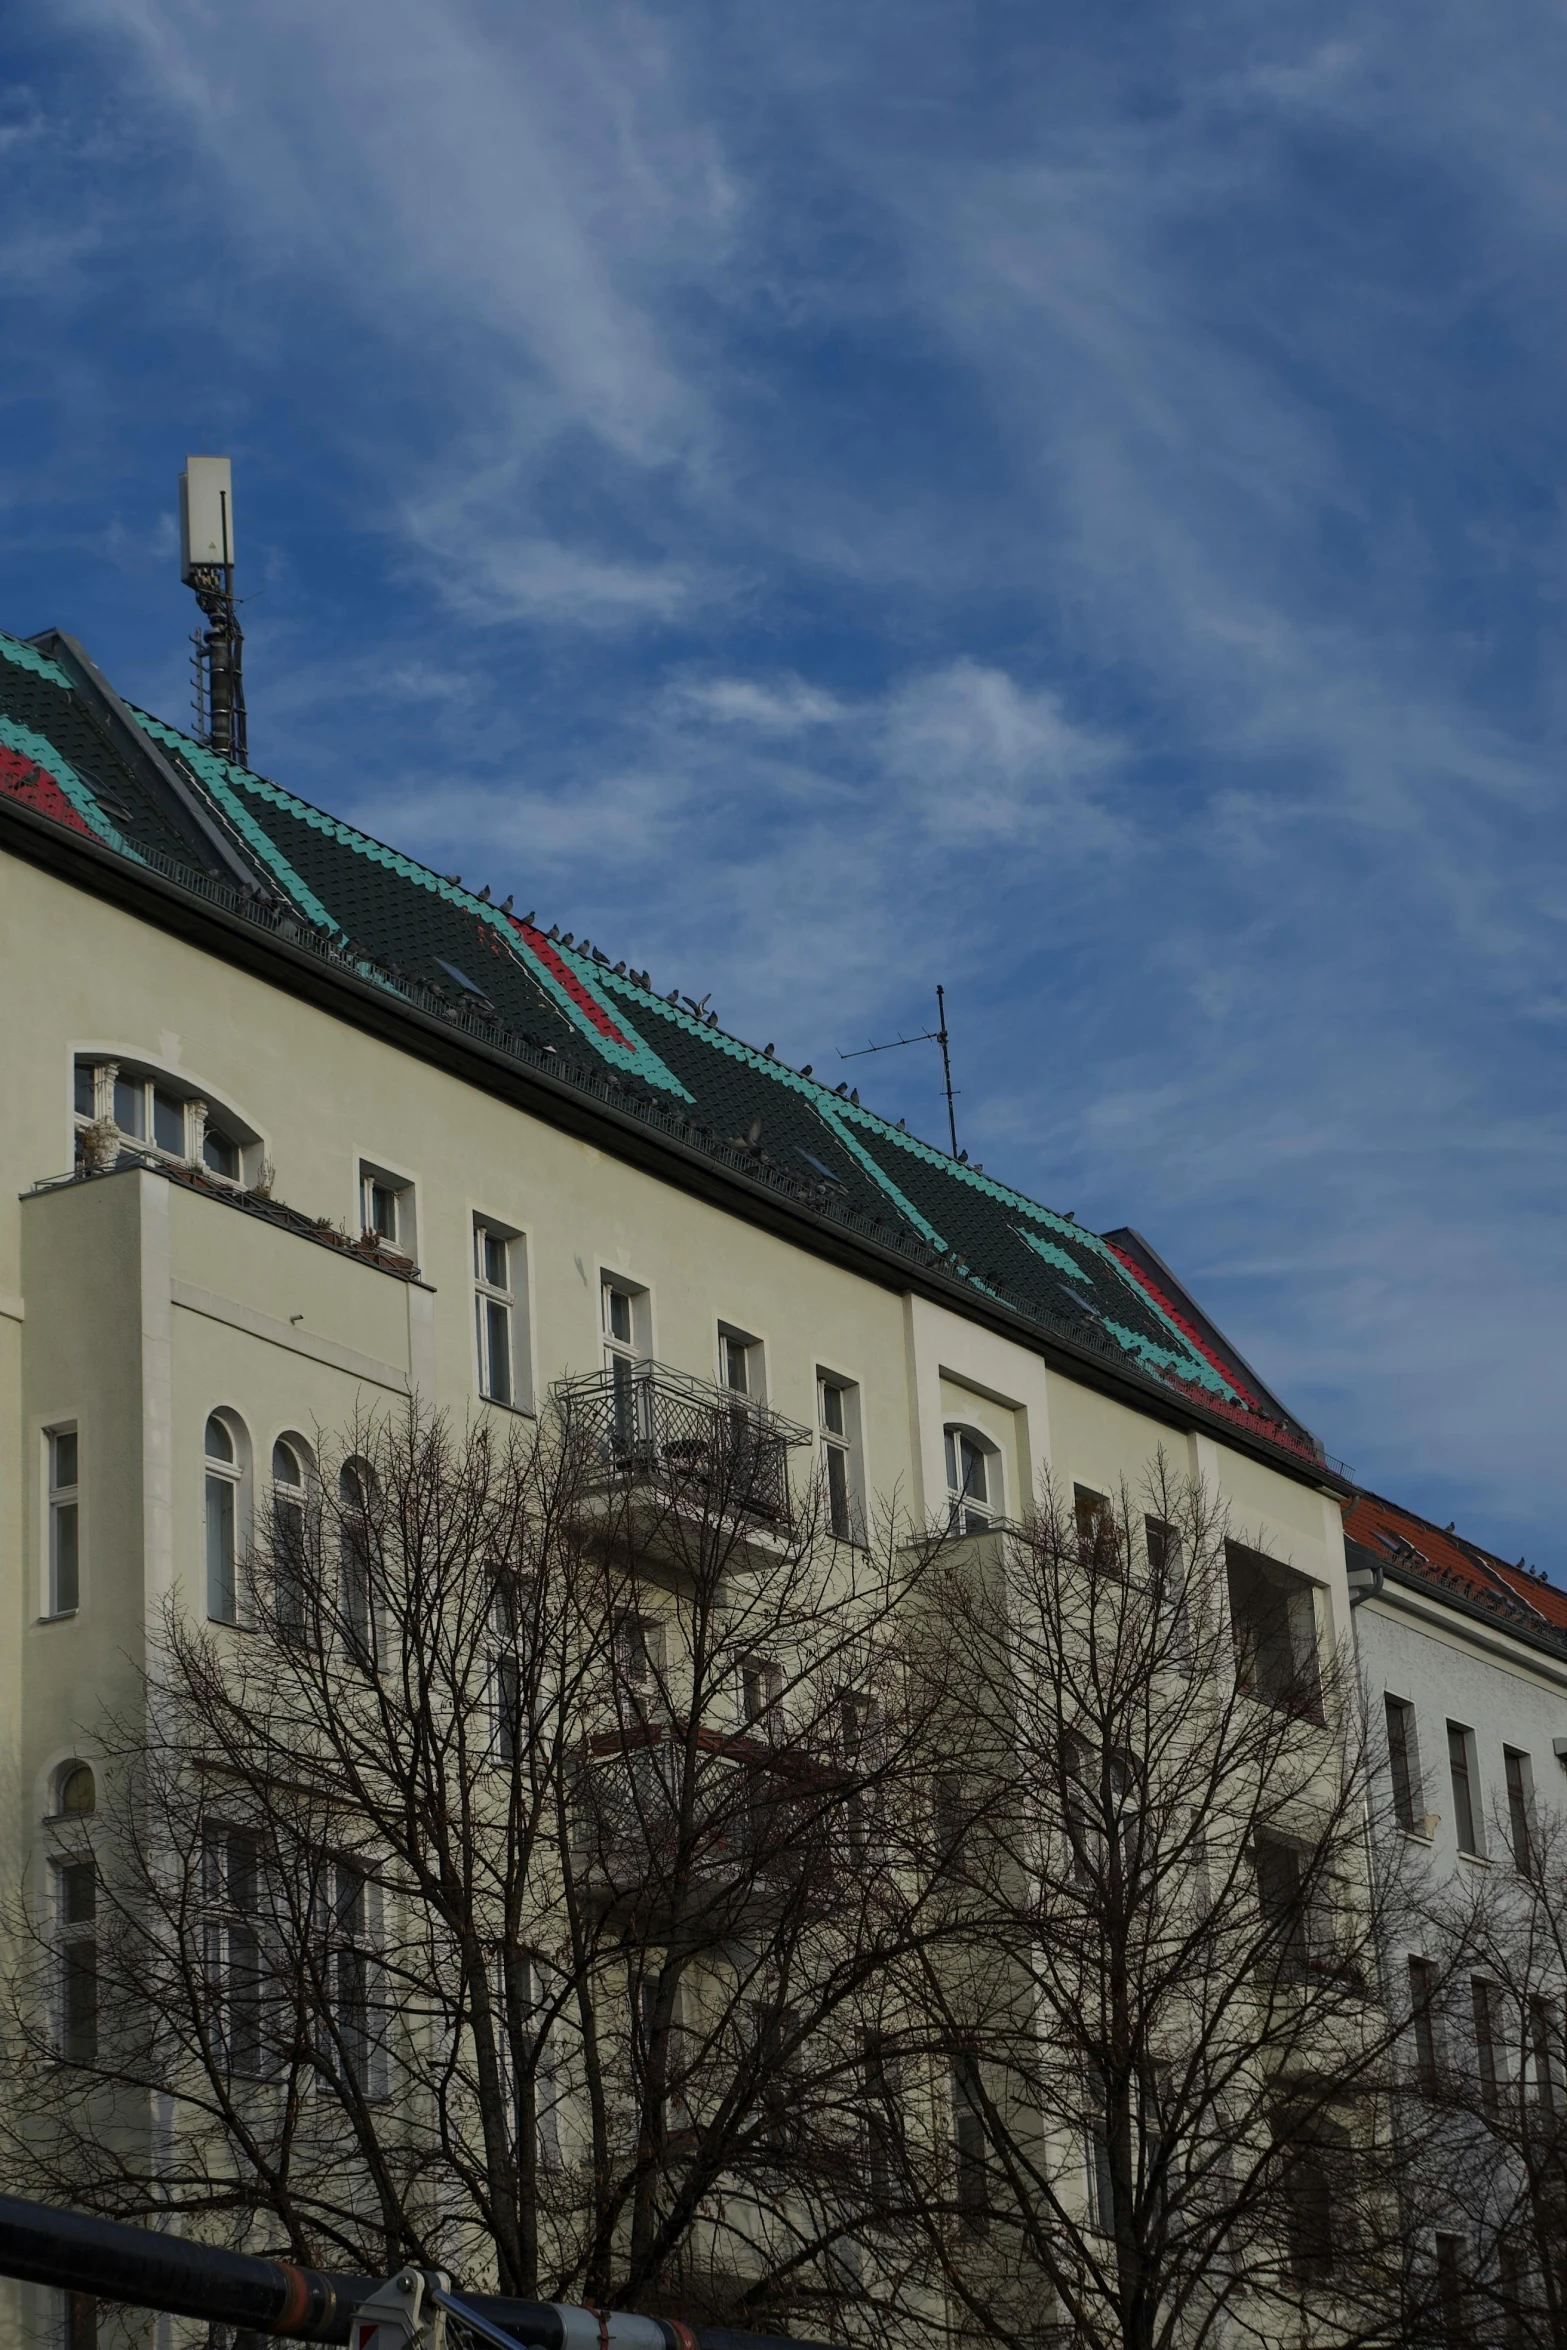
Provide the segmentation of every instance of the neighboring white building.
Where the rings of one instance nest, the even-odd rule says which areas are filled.
[[[1520,1564],[1508,1564],[1462,1537],[1364,1491],[1346,1511],[1345,1530],[1359,1657],[1387,1729],[1395,1803],[1407,1832],[1429,1843],[1433,1868],[1445,1875],[1508,1866],[1515,1838],[1536,1805],[1567,1806],[1567,1594]]]
[[[1451,2340],[1494,2335],[1525,2345],[1544,2338],[1526,2310],[1542,2306],[1541,2266],[1562,2264],[1541,2182],[1561,2179],[1560,2118],[1567,2101],[1561,1932],[1567,1923],[1562,1872],[1567,1779],[1567,1595],[1536,1573],[1364,1491],[1345,1512],[1346,1549],[1361,1670],[1386,1743],[1386,1792],[1395,1832],[1406,1837],[1414,1892],[1429,1896],[1425,1915],[1411,1914],[1406,1947],[1386,1952],[1389,1995],[1409,2005],[1409,2085],[1437,2132],[1416,2217],[1439,2329]],[[1458,1918],[1487,1923],[1468,1948],[1453,1937]]]

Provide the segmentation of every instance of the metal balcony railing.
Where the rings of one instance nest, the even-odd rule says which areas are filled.
[[[677,1722],[631,1725],[589,1739],[574,1788],[572,1843],[577,1865],[622,1888],[667,1880],[675,1870],[708,1879],[745,1878],[770,1885],[812,1862],[821,1875],[826,1857],[826,1822],[834,1768],[800,1751],[777,1751],[758,1738],[702,1730],[697,1733],[702,1758],[694,1788],[685,1781],[685,1745],[689,1725]]]
[[[787,1529],[792,1517],[787,1453],[811,1442],[810,1431],[744,1395],[661,1364],[617,1358],[601,1372],[558,1383],[553,1393],[567,1430],[608,1481],[655,1486],[673,1502]]]

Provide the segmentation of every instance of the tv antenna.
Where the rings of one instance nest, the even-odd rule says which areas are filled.
[[[242,671],[243,638],[234,591],[234,552],[231,462],[227,457],[189,456],[179,484],[182,581],[192,589],[206,624],[192,633],[197,733],[209,748],[240,765],[248,766],[247,723]]]
[[[936,992],[938,1011],[938,1025],[936,1029],[898,1038],[881,1044],[872,1043],[848,1053],[839,1050],[839,1059],[863,1057],[924,1041],[933,1041],[939,1045],[942,1059],[945,1098],[948,1116],[951,1153],[955,1160],[959,1156],[956,1133],[953,1089],[949,1050],[949,1034],[946,1023],[943,985],[937,985]]]

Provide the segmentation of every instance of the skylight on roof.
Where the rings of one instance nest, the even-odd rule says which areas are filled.
[[[441,956],[434,958],[439,966],[444,971],[466,991],[477,997],[482,997],[485,992],[458,967]]]
[[[823,1179],[837,1187],[844,1188],[844,1179],[803,1146],[796,1146],[797,1155]]]

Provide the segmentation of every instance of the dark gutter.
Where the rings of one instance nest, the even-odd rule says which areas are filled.
[[[1326,1465],[1171,1390],[1132,1366],[1118,1363],[885,1243],[834,1223],[802,1202],[721,1163],[676,1135],[655,1131],[640,1117],[445,1020],[171,879],[0,795],[0,820],[12,828],[19,855],[313,1004],[594,1146],[900,1295],[912,1291],[1020,1344],[1082,1384],[1126,1402],[1184,1434],[1196,1426],[1301,1483],[1346,1497],[1357,1489]]]
[[[1407,1565],[1391,1557],[1382,1562],[1384,1597],[1389,1584],[1397,1584],[1462,1615],[1494,1633],[1516,1641],[1552,1658],[1557,1665],[1567,1671],[1567,1634],[1542,1622],[1540,1627],[1512,1622],[1506,1615],[1431,1580]]]

